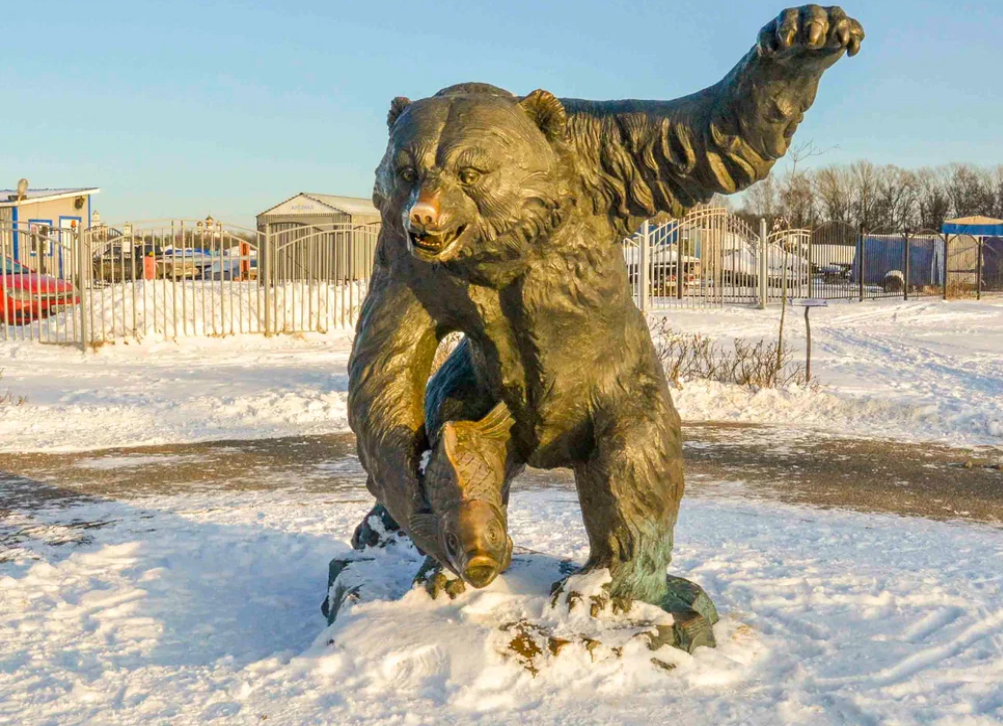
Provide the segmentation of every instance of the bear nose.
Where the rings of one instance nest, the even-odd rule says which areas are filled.
[[[428,200],[420,199],[411,208],[409,212],[409,220],[411,225],[421,228],[436,227],[439,220],[439,212],[438,205]]]

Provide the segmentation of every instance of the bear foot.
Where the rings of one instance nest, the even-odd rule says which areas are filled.
[[[321,605],[321,611],[327,620],[328,625],[333,624],[339,612],[344,604],[349,601],[358,601],[361,595],[362,584],[353,579],[351,569],[352,565],[362,562],[371,562],[372,558],[347,557],[349,558],[334,558],[329,564],[327,594]]]
[[[466,586],[465,582],[448,571],[436,560],[430,556],[426,556],[425,560],[414,579],[412,584],[422,586],[434,600],[441,594],[446,594],[450,600],[465,592]]]
[[[362,550],[368,547],[377,547],[382,548],[396,541],[400,538],[406,536],[385,507],[381,504],[377,503],[364,518],[354,531],[351,542],[353,549]]]
[[[701,587],[694,582],[667,574],[661,587],[638,589],[630,586],[638,581],[624,576],[623,572],[597,589],[593,588],[587,599],[582,593],[569,586],[571,579],[595,575],[607,568],[588,566],[552,586],[552,608],[566,602],[569,613],[579,606],[588,607],[591,617],[597,617],[610,605],[614,615],[629,614],[634,601],[646,602],[657,606],[673,616],[673,625],[656,625],[657,632],[651,635],[649,645],[653,651],[667,644],[690,653],[700,646],[716,647],[712,626],[720,620],[716,607]]]

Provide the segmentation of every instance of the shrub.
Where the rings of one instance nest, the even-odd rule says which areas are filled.
[[[666,318],[654,318],[649,323],[657,354],[671,383],[678,387],[683,380],[697,378],[740,385],[754,389],[785,387],[792,385],[803,386],[807,383],[803,364],[793,361],[793,350],[789,345],[762,339],[757,341],[735,338],[731,349],[721,346],[708,337],[697,333],[680,333],[673,330]],[[809,385],[810,390],[817,390],[819,384],[814,379]]]

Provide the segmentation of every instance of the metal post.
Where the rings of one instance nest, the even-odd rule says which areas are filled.
[[[765,309],[767,305],[768,277],[768,273],[767,254],[768,250],[767,241],[767,223],[764,217],[760,219],[760,226],[758,264],[758,270],[757,277],[759,297],[759,309]]]
[[[676,238],[675,242],[676,246],[676,288],[675,292],[677,300],[682,301],[684,297],[685,265],[683,261],[684,254],[683,252],[682,225],[683,220],[679,220],[672,229]],[[666,272],[663,267],[661,274],[663,283]]]
[[[810,383],[811,375],[811,335],[809,317],[811,307],[806,304],[805,309],[806,341],[806,384]]]
[[[86,352],[89,338],[88,311],[90,306],[86,296],[87,288],[86,274],[88,257],[85,241],[90,239],[89,235],[77,235],[75,239],[77,278],[77,284],[80,312],[80,322],[79,331],[81,351]]]
[[[864,286],[864,282],[866,269],[865,254],[865,238],[864,240],[865,228],[863,224],[859,228],[857,251],[858,267],[858,275],[859,301],[863,302],[865,293]]]
[[[905,302],[908,300],[908,293],[910,274],[910,255],[909,232],[907,226],[904,230],[903,270],[904,276],[903,293]]]
[[[265,238],[262,251],[263,252],[262,259],[258,262],[263,266],[259,273],[261,280],[260,284],[263,286],[264,320],[264,334],[269,337],[272,331],[271,298],[271,293],[270,289],[272,281],[271,276],[271,251],[273,243],[273,238],[271,228],[271,223],[266,223],[266,229]]]
[[[976,281],[977,295],[977,300],[981,300],[981,294],[983,270],[983,248],[984,238],[980,237],[976,239],[977,245],[977,277]]]
[[[948,288],[949,256],[950,234],[944,234],[944,244],[943,267],[943,300],[948,301]]]
[[[642,223],[639,245],[638,279],[639,283],[639,306],[642,313],[647,313],[649,309],[649,292],[650,288],[649,273],[650,231],[650,222],[646,220]],[[677,247],[677,285],[680,284],[678,245]]]

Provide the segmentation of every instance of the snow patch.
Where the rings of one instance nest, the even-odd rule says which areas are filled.
[[[568,622],[565,614],[551,612],[546,590],[558,560],[584,561],[589,547],[573,491],[519,491],[512,495],[509,531],[518,546],[552,553],[551,562],[506,573],[487,589],[437,601],[409,586],[419,560],[400,556],[384,578],[402,591],[383,601],[359,602],[329,629],[319,611],[329,559],[349,553],[348,538],[373,501],[336,505],[329,496],[287,489],[274,492],[191,493],[124,502],[104,501],[30,512],[5,519],[4,540],[21,531],[19,545],[0,556],[0,719],[25,725],[111,723],[127,726],[202,722],[227,715],[239,723],[328,724],[365,722],[414,724],[591,723],[647,724],[668,719],[689,724],[997,723],[1003,720],[1003,586],[1003,539],[999,529],[727,499],[688,499],[683,502],[672,572],[702,584],[723,615],[715,630],[720,647],[687,654],[663,648],[654,655],[675,668],[664,670],[625,648],[620,659],[570,644],[555,658],[546,653],[535,676],[507,652],[519,631],[496,626],[507,621]],[[74,522],[104,522],[100,528],[78,529]]]

